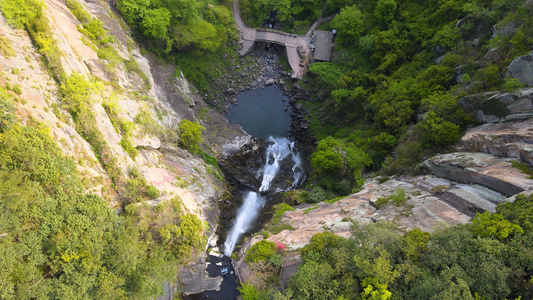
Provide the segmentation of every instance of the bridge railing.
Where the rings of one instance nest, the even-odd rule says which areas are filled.
[[[261,29],[256,29],[257,32],[270,32],[279,34],[291,37],[298,37],[298,35],[284,32],[279,30],[274,29],[270,29],[260,28]]]

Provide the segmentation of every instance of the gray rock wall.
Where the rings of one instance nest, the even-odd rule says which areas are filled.
[[[533,86],[533,53],[518,57],[513,60],[508,67],[506,75],[518,79],[522,83],[528,86]]]

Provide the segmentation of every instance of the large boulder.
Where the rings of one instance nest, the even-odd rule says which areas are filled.
[[[459,104],[472,119],[479,123],[492,123],[505,122],[529,119],[533,116],[533,88],[525,88],[511,93],[489,92],[466,96],[459,101]]]
[[[459,151],[478,152],[482,152],[491,154],[500,157],[506,157],[515,159],[519,161],[533,165],[533,120],[529,119],[519,122],[508,122],[493,124],[486,124],[473,128],[468,129],[466,133],[462,138],[459,147]]]
[[[518,79],[522,83],[529,86],[533,86],[533,53],[518,57],[513,60],[508,67],[507,76],[509,76]]]
[[[431,174],[448,179],[465,183],[473,183],[481,185],[497,191],[506,195],[511,196],[521,192],[533,189],[533,180],[527,179],[521,171],[513,167],[511,163],[498,158],[492,155],[483,153],[476,153],[456,152],[448,154],[437,155],[425,161],[422,165]]]

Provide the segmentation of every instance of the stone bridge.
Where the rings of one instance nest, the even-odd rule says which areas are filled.
[[[320,21],[318,19],[311,27],[305,36],[301,36],[287,33],[275,30],[255,29],[247,27],[242,20],[240,13],[239,2],[238,0],[233,0],[233,8],[234,16],[237,28],[240,33],[240,45],[239,54],[244,55],[251,49],[255,42],[266,42],[278,44],[286,47],[288,61],[292,70],[291,78],[302,78],[306,70],[306,66],[311,54],[310,44],[312,33],[318,25]]]

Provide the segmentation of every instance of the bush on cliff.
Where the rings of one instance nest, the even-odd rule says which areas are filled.
[[[198,153],[200,149],[200,144],[202,140],[202,135],[201,137],[202,131],[206,129],[196,121],[194,122],[185,119],[180,122],[178,127],[179,139],[179,144],[189,151],[194,154]]]
[[[245,261],[252,263],[262,261],[268,262],[271,257],[276,254],[276,243],[265,240],[262,240],[254,244],[248,251],[247,250]]]

